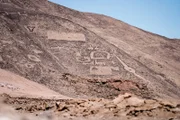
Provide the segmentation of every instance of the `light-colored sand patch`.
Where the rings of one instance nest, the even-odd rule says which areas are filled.
[[[48,39],[60,40],[69,41],[85,41],[86,39],[85,40],[85,35],[81,33],[62,33],[54,31],[48,31],[47,33]]]
[[[49,89],[46,87],[35,82],[31,81],[19,76],[7,71],[0,69],[0,94],[1,94],[5,93],[11,95],[9,96],[17,97],[21,97],[36,98],[40,98],[53,99],[51,98],[58,99],[64,99],[69,98],[58,93],[54,91]]]

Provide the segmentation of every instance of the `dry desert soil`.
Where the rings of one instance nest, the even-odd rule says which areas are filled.
[[[0,94],[1,98],[0,107],[0,120],[81,120],[153,120],[180,120],[180,40],[176,39],[171,39],[152,33],[143,30],[123,22],[107,16],[98,14],[81,12],[44,0],[0,0]]]

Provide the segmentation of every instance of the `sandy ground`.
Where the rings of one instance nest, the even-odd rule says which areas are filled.
[[[18,97],[16,96],[20,97],[37,98],[54,99],[67,99],[68,97],[61,95],[58,93],[51,90],[44,86],[29,80],[19,76],[7,71],[0,69],[0,94],[1,94],[5,93],[10,95],[11,96]]]

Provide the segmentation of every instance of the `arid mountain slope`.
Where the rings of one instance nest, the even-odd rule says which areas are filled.
[[[124,90],[117,86],[124,80],[128,80],[133,83],[143,85],[147,89],[142,93],[142,88],[138,88],[141,92],[143,97],[165,97],[180,98],[180,42],[177,40],[171,40],[167,38],[141,30],[141,29],[131,26],[123,22],[106,16],[89,13],[83,13],[43,0],[0,0],[0,68],[11,71],[29,79],[45,85],[58,92],[65,95],[75,97],[98,97],[111,98],[119,94]],[[116,85],[105,84],[112,80],[116,81]],[[136,93],[134,94],[140,93],[130,89],[131,87],[127,90]],[[143,95],[148,92],[148,96]],[[82,87],[80,91],[78,89]]]

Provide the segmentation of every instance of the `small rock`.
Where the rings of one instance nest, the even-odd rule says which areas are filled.
[[[23,110],[23,108],[21,107],[19,107],[14,110]]]
[[[5,84],[1,83],[0,82],[0,87],[5,87]]]
[[[116,104],[122,103],[121,102],[127,98],[130,98],[132,95],[128,93],[123,94],[125,95],[120,95],[112,101]]]
[[[104,105],[106,106],[104,107],[109,108],[117,108],[117,105],[113,103],[109,103]]]
[[[132,97],[127,100],[128,104],[129,105],[136,106],[140,106],[144,104],[144,100],[142,99],[140,99],[136,97]]]
[[[63,106],[63,107],[58,108],[58,111],[63,111],[68,110],[69,111],[68,107],[67,106]]]
[[[119,96],[112,101],[116,104],[117,104],[121,103],[124,99],[124,97],[123,96]]]
[[[171,107],[169,108],[173,108],[177,107],[177,103],[170,101],[160,101],[160,104],[166,106]]]

